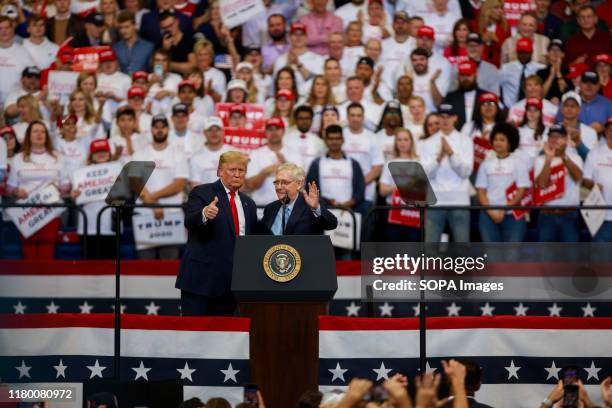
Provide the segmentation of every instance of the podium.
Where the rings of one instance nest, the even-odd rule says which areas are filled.
[[[250,380],[258,385],[265,399],[267,408],[284,408],[296,406],[299,398],[305,391],[318,389],[318,316],[327,314],[328,304],[337,289],[334,252],[328,236],[241,236],[236,241],[232,278],[232,291],[238,302],[241,316],[251,318],[250,341]]]

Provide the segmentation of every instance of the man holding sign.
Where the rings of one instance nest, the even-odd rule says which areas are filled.
[[[229,151],[220,156],[217,174],[219,179],[212,183],[203,184],[196,187],[190,193],[185,212],[185,226],[188,231],[188,243],[180,267],[175,287],[181,290],[182,316],[221,315],[233,315],[237,304],[231,292],[231,276],[233,265],[233,255],[236,237],[240,235],[250,235],[256,232],[258,228],[255,202],[239,190],[243,187],[247,170],[248,156],[236,151]]]
[[[544,145],[544,153],[536,158],[534,169],[535,178],[534,187],[534,200],[535,204],[547,206],[578,206],[580,202],[580,191],[579,187],[582,177],[583,162],[579,155],[567,148],[568,142],[567,132],[564,126],[560,124],[556,124],[549,127],[548,140]],[[577,210],[555,209],[544,209],[539,213],[538,224],[539,242],[546,242],[558,241],[565,242],[577,242],[579,237],[578,214]]]

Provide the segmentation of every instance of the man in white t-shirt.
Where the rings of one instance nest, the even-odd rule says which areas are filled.
[[[362,205],[357,210],[365,215],[373,204],[375,199],[375,194],[376,180],[380,176],[384,162],[384,156],[381,148],[377,142],[374,134],[364,128],[364,108],[358,103],[350,103],[347,108],[347,117],[348,127],[344,132],[344,145],[343,150],[347,156],[356,160],[360,165],[364,175],[364,181],[366,186],[365,193],[365,199]]]
[[[55,60],[59,46],[49,40],[46,36],[46,28],[44,18],[37,14],[31,14],[28,19],[28,23],[27,30],[29,37],[23,41],[23,47],[27,49],[34,60],[36,65],[40,69],[47,69]]]
[[[366,129],[373,131],[376,129],[379,123],[382,112],[382,107],[371,100],[365,98],[365,86],[363,80],[355,75],[346,79],[346,90],[347,100],[340,104],[338,107],[341,125],[345,126],[347,123],[347,108],[350,104],[355,102],[361,104],[365,111],[365,121],[364,125]]]
[[[428,112],[435,112],[436,106],[440,104],[447,93],[449,88],[449,83],[447,82],[448,76],[444,74],[441,69],[433,70],[429,65],[429,53],[425,49],[419,48],[413,50],[410,57],[413,73],[413,94],[420,96],[425,100],[426,107]]]
[[[294,110],[293,114],[296,125],[296,127],[288,131],[284,137],[284,144],[301,153],[303,157],[303,168],[307,173],[311,163],[314,159],[323,155],[326,149],[324,142],[319,136],[310,131],[313,123],[314,113],[311,107],[306,105],[300,105]]]
[[[96,96],[103,95],[106,99],[103,109],[102,118],[105,123],[105,128],[110,128],[114,116],[118,107],[127,97],[127,92],[131,85],[131,78],[120,71],[115,52],[111,47],[102,51],[99,55],[100,67],[100,71],[97,76],[97,83]]]
[[[470,206],[470,183],[469,178],[473,168],[473,143],[471,138],[460,133],[455,127],[457,119],[453,105],[442,103],[437,111],[440,117],[440,130],[432,136],[419,140],[419,155],[429,178],[433,190],[436,196],[438,205],[449,205]],[[455,242],[470,242],[470,215],[469,210],[433,210],[428,212],[426,223],[426,242],[439,242],[447,221]]]
[[[290,162],[302,166],[302,159],[299,153],[290,148],[283,143],[283,139],[285,128],[282,118],[276,117],[272,117],[266,121],[265,129],[267,142],[266,145],[256,149],[251,153],[246,179],[246,186],[252,198],[258,206],[263,206],[277,199],[276,193],[273,184],[274,175],[279,164]]]
[[[457,73],[455,68],[441,52],[437,52],[434,46],[435,42],[436,34],[435,30],[429,26],[423,25],[416,31],[416,49],[421,48],[427,52],[429,70],[433,73],[440,71],[440,77],[441,83],[446,84],[445,86],[449,91],[456,88]],[[413,75],[414,69],[412,63],[411,53],[401,66],[401,63],[395,71],[394,80],[407,73]],[[413,21],[419,21],[414,18]]]
[[[604,130],[605,140],[601,144],[590,151],[587,157],[584,168],[583,181],[583,185],[588,188],[593,188],[596,184],[601,191],[605,201],[605,205],[612,206],[612,116],[606,122]],[[612,210],[608,210],[603,224],[593,238],[594,242],[612,242]]]
[[[19,114],[17,107],[17,99],[22,96],[29,94],[38,97],[40,92],[40,84],[41,72],[39,68],[35,66],[27,67],[23,70],[21,77],[20,87],[15,89],[9,93],[4,103],[5,112],[4,115],[10,118],[16,118]]]
[[[307,30],[305,25],[301,23],[293,23],[290,28],[290,33],[289,37],[291,46],[287,53],[281,55],[274,64],[274,77],[280,69],[286,66],[292,67],[296,75],[298,88],[300,88],[314,75],[322,74],[324,69],[324,58],[320,55],[308,50],[307,45]]]
[[[563,119],[562,122],[568,133],[569,141],[569,148],[573,150],[585,161],[590,150],[597,146],[597,132],[591,127],[580,122],[578,118],[580,114],[582,101],[580,96],[577,92],[571,91],[565,93],[562,97],[560,111]]]
[[[188,127],[189,119],[189,107],[183,103],[177,103],[172,107],[171,122],[171,129],[169,135],[169,140],[170,144],[177,146],[183,150],[187,158],[191,158],[199,149],[201,149],[204,143],[203,137],[201,133],[196,134],[190,131]]]
[[[218,178],[217,173],[220,156],[224,153],[231,150],[231,146],[224,143],[224,128],[222,120],[219,117],[213,116],[206,121],[204,128],[205,142],[197,153],[192,156],[190,160],[190,183],[192,188],[201,184],[212,183]]]
[[[21,45],[15,43],[15,24],[8,16],[0,16],[0,105],[3,105],[8,95],[19,83],[20,77],[22,72],[26,67],[35,65],[35,62],[29,52]]]
[[[183,193],[189,174],[189,168],[187,159],[180,148],[170,145],[168,141],[169,125],[167,118],[162,115],[155,115],[152,120],[151,130],[152,134],[152,143],[145,148],[135,153],[133,157],[133,161],[155,161],[155,167],[140,196],[144,204],[182,204],[184,197]],[[179,255],[179,245],[165,245],[147,248],[137,251],[140,259],[177,259]],[[172,212],[182,212],[182,208],[153,208],[153,214],[156,220],[164,220],[164,214]],[[134,211],[146,213],[152,210],[141,208]]]
[[[419,15],[424,18],[425,24],[433,28],[436,33],[435,49],[439,52],[443,52],[444,48],[450,45],[453,39],[452,36],[452,31],[456,21],[461,18],[461,12],[457,13],[450,10],[448,6],[449,0],[432,0],[433,7],[431,11]]]
[[[382,79],[392,90],[394,86],[394,67],[400,66],[408,59],[411,52],[416,46],[416,39],[410,36],[410,19],[408,15],[405,11],[396,11],[393,17],[393,27],[394,35],[382,41],[382,54],[378,63],[383,66]]]
[[[548,139],[544,144],[543,153],[535,159],[534,172],[535,178],[534,182],[544,193],[555,185],[560,186],[556,180],[562,179],[562,187],[555,187],[563,190],[557,198],[547,198],[542,206],[580,206],[580,184],[583,173],[583,161],[578,154],[568,149],[569,139],[565,127],[559,123],[549,127]],[[540,212],[538,218],[538,234],[540,242],[579,242],[579,226],[578,222],[579,214],[577,210],[554,209],[543,208]]]

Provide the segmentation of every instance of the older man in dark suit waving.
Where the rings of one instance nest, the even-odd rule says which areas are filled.
[[[265,207],[262,221],[272,234],[277,235],[320,235],[326,230],[334,230],[337,226],[337,218],[320,203],[319,196],[319,189],[313,181],[305,188],[305,176],[303,168],[291,163],[284,163],[277,168],[274,182],[275,190],[279,200],[271,203]]]
[[[187,316],[216,315],[234,315],[236,303],[231,291],[231,279],[236,236],[255,234],[258,229],[256,206],[253,200],[238,191],[244,184],[248,161],[248,157],[239,152],[231,151],[221,155],[219,160],[218,175],[219,179],[215,182],[197,186],[190,192],[185,215],[185,226],[188,230],[188,240],[186,250],[181,263],[175,287],[181,290],[182,315]]]

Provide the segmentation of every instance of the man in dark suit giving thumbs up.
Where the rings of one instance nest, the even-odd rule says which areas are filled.
[[[185,226],[188,231],[187,247],[182,260],[176,282],[175,287],[181,291],[182,316],[211,316],[233,315],[237,304],[230,290],[235,242],[238,235],[250,235],[256,233],[257,225],[256,205],[252,199],[237,190],[243,186],[249,158],[240,152],[231,151],[222,154],[219,160],[218,175],[219,179],[215,182],[197,186],[190,192],[185,215]]]

